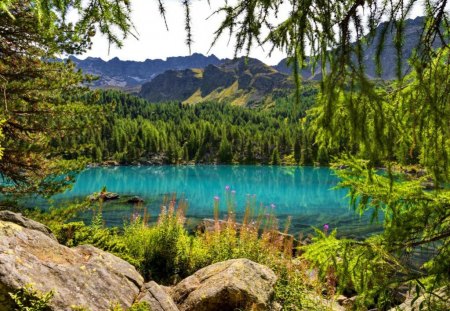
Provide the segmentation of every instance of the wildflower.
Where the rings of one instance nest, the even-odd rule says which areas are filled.
[[[329,229],[329,225],[328,224],[324,224],[323,229],[326,235],[326,233],[327,233]]]
[[[217,201],[219,201],[220,197],[219,199],[219,196],[214,196],[214,200]]]
[[[229,191],[230,190],[230,186],[228,184],[225,188],[226,191]]]
[[[136,222],[140,217],[140,214],[137,212],[135,212],[133,213],[131,218],[132,222]]]
[[[233,189],[231,192],[232,195],[235,195],[236,193],[235,189],[234,191]]]
[[[276,206],[276,205],[272,203],[271,205],[270,205],[273,210]]]

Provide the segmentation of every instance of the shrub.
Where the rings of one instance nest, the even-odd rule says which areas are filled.
[[[49,311],[51,310],[48,304],[54,295],[53,291],[46,293],[42,293],[34,289],[32,285],[28,284],[18,290],[14,293],[9,293],[14,303],[14,310],[21,311]]]

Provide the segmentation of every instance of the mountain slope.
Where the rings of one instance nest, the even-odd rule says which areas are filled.
[[[219,101],[226,100],[239,105],[250,104],[261,102],[268,96],[277,96],[278,93],[284,93],[288,90],[293,88],[293,84],[289,76],[276,70],[256,59],[248,58],[240,58],[226,62],[217,66],[213,65],[209,65],[203,69],[188,69],[180,71],[171,70],[159,75],[149,82],[142,85],[141,91],[139,95],[152,102],[159,102],[173,100],[188,103],[195,103],[207,100],[215,100]]]
[[[209,56],[205,56],[201,54],[195,53],[189,56],[175,57],[169,57],[165,60],[158,59],[152,60],[148,59],[142,62],[134,61],[122,61],[116,57],[108,61],[104,61],[100,58],[87,57],[84,61],[73,56],[69,57],[76,65],[80,69],[85,73],[91,74],[99,77],[99,79],[93,83],[92,87],[97,88],[113,88],[130,89],[138,87],[142,84],[149,81],[159,74],[169,70],[177,70],[189,68],[203,68],[211,64],[219,64],[224,62],[213,55]]]
[[[395,29],[388,28],[385,39],[384,45],[384,49],[381,55],[382,72],[380,77],[376,74],[376,68],[375,59],[378,45],[380,41],[382,31],[386,25],[385,22],[377,27],[376,33],[373,41],[364,48],[364,62],[366,73],[370,78],[379,78],[386,80],[390,80],[396,78],[396,58],[397,52],[394,43]],[[403,46],[401,60],[403,73],[407,73],[409,69],[408,60],[411,56],[414,49],[418,45],[423,27],[424,19],[423,17],[418,17],[414,19],[409,19],[405,21]],[[306,68],[302,70],[302,77],[305,79],[321,79],[320,66],[319,64],[317,69],[313,75],[311,68]],[[291,68],[287,66],[285,58],[273,67],[279,71],[288,74],[292,72]],[[434,47],[438,47],[437,43]]]

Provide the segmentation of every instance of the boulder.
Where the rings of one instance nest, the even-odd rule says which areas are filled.
[[[213,311],[217,310],[226,311],[230,311],[238,309],[243,310],[270,310],[272,307],[272,299],[274,291],[273,287],[277,279],[273,271],[267,267],[251,261],[247,259],[233,259],[208,266],[200,270],[183,280],[175,286],[170,289],[170,294],[181,311]]]
[[[149,304],[151,311],[177,311],[179,310],[175,304],[173,300],[164,289],[155,282],[151,280],[151,282],[145,284],[141,290],[141,292],[137,298],[137,302],[146,302]]]
[[[117,303],[126,308],[132,305],[138,295],[143,284],[143,279],[133,266],[120,258],[89,245],[80,246],[73,248],[69,248],[58,243],[47,227],[14,213],[8,212],[0,212],[0,311],[12,310],[12,302],[8,293],[14,292],[27,285],[33,285],[34,289],[44,293],[54,290],[54,296],[50,303],[51,310],[71,310],[73,306],[85,307],[92,311],[101,310],[108,310],[112,303]]]

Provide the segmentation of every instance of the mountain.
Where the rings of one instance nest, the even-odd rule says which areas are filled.
[[[382,32],[386,25],[386,23],[382,23],[377,27],[374,39],[369,44],[364,47],[364,62],[366,73],[370,78],[379,78],[386,80],[390,80],[396,78],[397,52],[394,43],[395,29],[388,28],[385,39],[384,45],[384,49],[381,55],[382,72],[380,77],[376,74],[376,68],[375,59],[378,45],[380,41]],[[418,17],[414,19],[409,19],[405,21],[403,46],[401,60],[403,73],[409,72],[408,60],[411,56],[414,49],[418,46],[424,22],[424,17]],[[302,70],[302,75],[304,79],[311,80],[316,80],[321,78],[320,65],[318,65],[318,69],[313,73],[310,67]],[[287,66],[285,58],[273,68],[279,71],[288,74],[292,72],[291,68]],[[437,41],[434,47],[438,47]]]
[[[69,57],[76,65],[80,69],[85,73],[91,74],[99,77],[99,79],[93,83],[92,87],[97,88],[139,89],[139,86],[149,81],[159,74],[169,70],[180,70],[188,68],[203,68],[211,64],[217,65],[224,62],[214,55],[209,56],[205,56],[201,54],[195,53],[189,56],[173,57],[169,57],[165,60],[158,59],[152,60],[148,59],[142,62],[136,61],[123,61],[116,57],[106,62],[100,58],[89,57],[83,60],[77,58],[73,56]]]
[[[207,100],[214,100],[219,101],[226,100],[238,105],[250,105],[264,100],[269,96],[275,96],[286,93],[286,90],[292,89],[294,85],[289,75],[280,72],[256,59],[240,57],[234,60],[230,60],[220,65],[209,65],[202,69],[169,70],[164,73],[159,75],[150,81],[142,85],[141,91],[139,95],[152,102],[175,101],[181,101],[187,103],[195,103]]]

